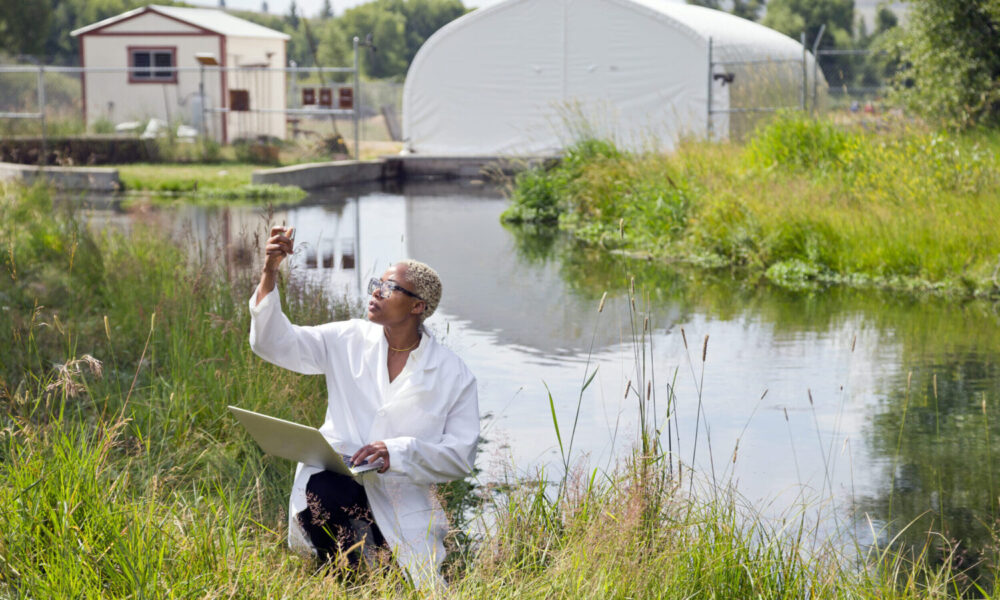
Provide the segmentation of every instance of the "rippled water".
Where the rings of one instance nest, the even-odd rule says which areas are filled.
[[[593,383],[582,396],[573,453],[582,463],[607,469],[626,456],[636,439],[638,412],[635,394],[625,395],[627,381],[638,381],[626,289],[630,275],[650,305],[650,362],[660,425],[673,382],[677,412],[670,425],[671,447],[707,481],[730,482],[759,506],[787,507],[802,499],[844,521],[867,527],[866,514],[883,540],[907,522],[918,519],[905,538],[918,545],[931,527],[977,550],[988,545],[987,528],[996,521],[1000,476],[997,472],[1000,321],[992,304],[909,297],[870,290],[822,289],[792,292],[730,273],[688,270],[588,251],[551,232],[505,229],[498,220],[507,200],[489,186],[420,184],[392,190],[369,188],[312,195],[304,204],[276,212],[273,220],[297,227],[296,273],[353,294],[395,260],[409,256],[429,263],[440,272],[446,288],[440,308],[427,324],[468,363],[478,378],[486,439],[479,463],[489,478],[508,465],[528,474],[542,468],[557,477],[561,462],[548,400],[550,390],[566,443],[585,376],[597,369]],[[166,226],[229,239],[232,260],[245,259],[248,236],[264,231],[259,209],[186,207],[156,210]],[[126,226],[135,215],[101,211],[101,216]],[[603,292],[610,295],[603,313],[596,311]]]

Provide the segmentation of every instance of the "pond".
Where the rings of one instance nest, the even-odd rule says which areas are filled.
[[[932,528],[961,543],[966,561],[991,544],[989,531],[997,519],[1000,473],[995,474],[1000,394],[1000,319],[995,305],[849,289],[786,290],[727,271],[693,270],[587,250],[552,232],[505,228],[498,220],[507,200],[489,185],[422,183],[395,189],[369,187],[312,194],[303,204],[278,210],[272,220],[296,226],[299,251],[291,261],[295,274],[354,295],[395,260],[411,256],[437,268],[444,283],[444,299],[428,326],[466,361],[478,378],[485,444],[478,459],[486,481],[511,468],[522,475],[559,478],[563,462],[548,400],[551,395],[565,447],[580,407],[572,448],[574,464],[609,470],[629,455],[639,430],[638,382],[649,380],[664,444],[695,469],[700,490],[710,481],[731,486],[766,513],[780,515],[799,504],[810,506],[810,516],[883,542],[912,520],[902,539],[920,547]],[[172,228],[227,240],[233,260],[245,257],[251,236],[265,231],[260,208],[179,207],[153,210]],[[650,319],[645,377],[637,371],[634,323],[627,291],[631,277]],[[135,215],[101,209],[99,218],[127,224]],[[663,419],[670,399],[677,410],[668,422]],[[602,313],[598,311],[603,293],[609,294]],[[586,379],[596,371],[593,381],[581,395]]]

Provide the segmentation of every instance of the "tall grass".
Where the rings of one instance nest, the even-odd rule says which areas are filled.
[[[372,598],[419,597],[395,570],[335,576],[285,549],[285,507],[292,474],[288,463],[264,456],[224,413],[229,402],[313,424],[321,419],[324,393],[322,378],[299,376],[265,364],[250,353],[246,340],[247,299],[254,282],[255,267],[221,264],[217,246],[190,239],[170,240],[152,230],[94,234],[70,212],[53,205],[45,188],[4,188],[0,208],[2,370],[0,432],[0,597],[55,597]],[[511,479],[504,485],[480,488],[486,525],[448,570],[451,587],[442,596],[459,598],[754,597],[934,598],[960,592],[955,571],[889,550],[871,555],[861,566],[833,549],[806,547],[801,516],[790,513],[785,525],[761,517],[729,489],[714,487],[711,494],[690,493],[680,486],[679,460],[661,434],[665,422],[678,434],[672,387],[654,378],[649,317],[639,283],[629,283],[636,370],[628,389],[643,419],[633,455],[613,472],[569,470],[560,494],[553,496],[543,472],[535,481]],[[294,279],[281,283],[290,318],[304,323],[351,315],[354,308],[315,289],[298,288]]]
[[[569,162],[547,171],[530,171],[517,177],[506,219],[553,221],[588,243],[638,254],[709,265],[734,265],[783,285],[800,286],[840,283],[943,292],[959,296],[996,296],[1000,291],[997,279],[1000,232],[993,226],[1000,214],[993,192],[1000,182],[999,141],[995,133],[984,131],[961,134],[934,132],[899,123],[876,131],[842,128],[829,122],[784,115],[761,130],[744,145],[688,141],[671,155],[626,153],[611,147],[576,161],[581,149],[608,143],[587,141],[568,151]],[[531,214],[545,215],[545,219],[531,219]],[[621,228],[627,235],[619,242]]]

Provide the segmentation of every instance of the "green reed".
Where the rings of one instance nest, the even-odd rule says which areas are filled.
[[[0,284],[2,354],[0,404],[0,597],[163,598],[378,598],[419,597],[395,569],[346,577],[317,572],[317,564],[289,552],[285,546],[286,501],[292,473],[288,463],[265,456],[224,413],[228,403],[316,423],[324,410],[322,378],[300,376],[263,363],[247,348],[248,300],[255,281],[255,266],[227,263],[213,240],[169,239],[151,229],[93,234],[72,213],[52,204],[46,189],[9,187],[0,199],[0,246],[4,253]],[[948,597],[958,588],[953,570],[884,548],[860,567],[831,547],[806,548],[807,528],[799,508],[779,520],[766,519],[722,483],[713,481],[710,493],[681,489],[676,452],[662,446],[663,423],[669,423],[679,444],[676,402],[672,386],[655,379],[647,305],[640,281],[628,287],[636,366],[629,392],[643,418],[635,452],[610,472],[568,470],[563,493],[553,498],[545,476],[480,487],[482,525],[465,557],[448,568],[449,598],[899,597]],[[294,321],[308,323],[355,314],[356,307],[288,279],[281,283],[286,310]],[[666,407],[656,407],[656,394],[667,394]]]
[[[733,265],[790,288],[842,284],[942,293],[958,296],[997,296],[1000,232],[992,225],[1000,216],[1000,209],[992,197],[1000,179],[1000,138],[992,131],[959,134],[931,131],[902,123],[891,123],[875,130],[837,126],[831,122],[786,115],[759,130],[746,144],[685,141],[671,154],[626,152],[605,141],[584,140],[568,150],[564,165],[526,172],[516,178],[506,220],[556,223],[581,240],[603,248],[708,266]],[[622,241],[617,234],[622,226],[627,234]]]

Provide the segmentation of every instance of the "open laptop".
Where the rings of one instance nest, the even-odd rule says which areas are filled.
[[[320,431],[314,428],[250,411],[230,405],[228,409],[248,431],[265,453],[322,468],[347,476],[355,476],[368,471],[380,469],[384,463],[381,458],[373,462],[354,466],[350,464],[350,455],[343,455],[332,448]]]

